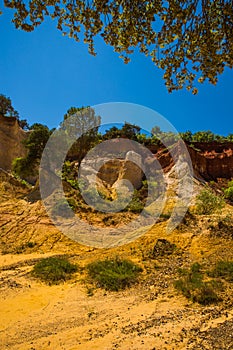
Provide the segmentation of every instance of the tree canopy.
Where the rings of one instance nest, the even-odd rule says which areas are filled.
[[[0,94],[0,115],[4,116],[5,117],[14,117],[18,119],[19,119],[19,115],[17,111],[16,111],[12,105],[12,102],[10,98],[5,96],[6,95]]]
[[[28,152],[27,153],[26,157],[20,158],[16,158],[13,162],[13,172],[17,175],[23,179],[27,179],[31,176],[36,176],[38,175],[40,160],[45,146],[50,136],[51,132],[48,127],[39,123],[34,123],[30,128],[30,132],[27,137],[23,142],[24,145]]]
[[[61,129],[65,128],[65,131],[69,137],[76,139],[76,140],[72,145],[68,153],[68,158],[73,156],[80,162],[89,150],[94,146],[98,139],[98,129],[101,123],[101,119],[100,116],[96,116],[93,108],[87,107],[83,107],[79,108],[75,107],[70,107],[64,116],[64,122],[60,124]]]
[[[184,141],[190,142],[188,143],[199,142],[220,142],[218,143],[225,142],[232,142],[233,140],[233,134],[231,134],[231,133],[226,136],[215,134],[209,130],[205,131],[199,131],[193,134],[190,130],[182,133],[181,131],[180,136]]]
[[[213,84],[217,84],[218,76],[227,67],[233,68],[233,11],[232,0],[171,0],[167,1],[161,0],[87,0],[62,1],[58,0],[33,0],[29,1],[23,0],[4,0],[5,7],[15,9],[13,21],[16,27],[28,31],[32,31],[44,21],[46,16],[56,20],[58,28],[62,33],[78,41],[82,38],[89,47],[89,52],[95,56],[94,40],[97,35],[101,35],[107,45],[111,45],[121,56],[127,64],[130,60],[130,55],[136,50],[150,57],[156,66],[164,70],[164,77],[166,86],[169,92],[185,87],[195,95],[198,91],[196,87],[197,82],[202,83],[206,80]]]
[[[28,150],[28,156],[27,156],[31,161],[37,159],[37,160],[41,158],[44,148],[49,138],[51,133],[48,127],[45,125],[38,123],[34,123],[30,128],[31,131],[25,141],[23,142],[25,146]]]
[[[29,125],[26,119],[19,119],[19,114],[14,108],[12,105],[12,102],[10,98],[2,94],[0,94],[0,115],[1,115],[5,117],[12,117],[16,118],[20,127],[25,130],[29,129]]]
[[[103,134],[103,139],[109,139],[122,137],[124,138],[128,138],[132,140],[137,140],[137,137],[140,133],[141,128],[139,126],[130,124],[126,122],[125,122],[123,126],[120,128],[119,128],[115,126],[111,127],[108,131],[107,129],[104,135]]]

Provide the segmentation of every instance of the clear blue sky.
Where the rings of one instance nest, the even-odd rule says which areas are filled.
[[[232,106],[233,94],[233,71],[227,70],[219,79],[218,85],[214,86],[207,84],[199,85],[199,94],[195,96],[185,90],[180,91],[169,94],[166,90],[162,77],[163,72],[155,67],[150,59],[138,54],[133,55],[131,64],[125,65],[112,48],[107,46],[99,39],[96,46],[98,54],[95,58],[88,54],[87,46],[62,36],[52,21],[48,21],[31,33],[16,30],[11,22],[13,11],[3,8],[4,13],[0,18],[0,92],[11,98],[14,106],[22,119],[26,118],[30,124],[37,122],[46,124],[50,127],[56,127],[69,107],[74,106],[78,107],[90,105],[91,106],[108,102],[127,102],[139,104],[154,109],[168,119],[178,131],[187,131],[209,130],[224,135],[233,132],[233,110]]]

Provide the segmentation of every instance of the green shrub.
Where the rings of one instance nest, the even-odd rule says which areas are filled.
[[[72,211],[75,205],[75,201],[72,199],[67,199],[69,200],[63,199],[59,199],[55,204],[52,209],[52,215],[56,216],[60,216],[64,218],[69,218],[73,216],[74,214]]]
[[[26,250],[28,249],[26,248],[34,248],[37,244],[37,243],[30,241],[29,242],[22,244],[18,246],[14,249],[14,252],[17,254],[21,254]]]
[[[72,168],[71,162],[69,161],[65,161],[62,168],[62,179],[67,179],[71,174],[73,169]]]
[[[212,271],[208,274],[212,277],[221,277],[229,281],[233,282],[233,261],[219,261],[216,265],[213,271]]]
[[[224,205],[224,201],[222,197],[217,196],[211,191],[207,189],[206,190],[202,190],[197,197],[196,206],[196,210],[198,214],[203,214],[208,215],[213,213],[216,211],[221,209]]]
[[[232,215],[228,214],[227,215],[223,217],[224,216],[219,217],[216,221],[210,224],[208,228],[211,230],[211,235],[217,237],[222,237],[226,238],[231,239],[233,238],[233,224]]]
[[[232,181],[228,182],[228,187],[224,190],[224,194],[226,198],[232,201],[233,201],[233,179]]]
[[[62,281],[66,281],[67,279],[71,278],[72,273],[76,272],[77,270],[77,266],[73,264],[72,264],[67,260],[64,258],[50,257],[48,258],[42,259],[42,260],[35,264],[35,265],[32,271],[32,275],[37,278],[41,280],[50,284],[57,284]]]
[[[144,204],[143,203],[139,198],[133,197],[131,201],[127,206],[125,209],[134,213],[140,213],[142,212],[144,208]]]
[[[79,184],[77,180],[72,179],[68,179],[66,180],[71,186],[72,187],[77,190],[79,190]]]
[[[207,305],[216,302],[220,300],[215,290],[220,287],[213,281],[203,282],[203,274],[201,271],[201,265],[197,263],[194,263],[189,270],[180,269],[179,271],[181,278],[175,281],[174,285],[176,289],[181,291],[183,295],[194,302],[197,302],[203,305]]]
[[[68,198],[67,201],[70,208],[74,211],[76,209],[77,205],[77,204],[74,198]]]
[[[87,265],[87,270],[89,275],[91,279],[95,281],[98,287],[101,287],[107,290],[116,291],[124,289],[132,284],[136,282],[138,275],[142,270],[142,268],[132,262],[128,260],[121,260],[117,258],[112,260],[108,259],[101,261],[96,261]]]
[[[219,218],[217,224],[219,229],[223,228],[230,229],[233,227],[233,223],[232,216],[231,214],[228,214],[224,217]]]
[[[161,213],[160,216],[161,221],[162,220],[166,220],[170,219],[171,215],[171,213]]]
[[[36,246],[37,244],[37,243],[30,241],[26,243],[26,245],[28,248],[32,248]]]
[[[201,271],[201,266],[200,264],[196,262],[197,263],[194,263],[191,267],[191,271],[193,276],[197,276],[196,277],[200,275]]]
[[[193,301],[198,302],[198,303],[203,305],[207,305],[218,302],[220,299],[214,289],[214,285],[211,284],[213,283],[207,282],[206,282],[202,284],[201,287],[196,290],[196,292],[193,297]]]
[[[36,172],[36,166],[28,157],[24,158],[20,157],[21,158],[15,158],[12,163],[12,169],[13,173],[21,179],[26,178],[29,176],[35,176]]]

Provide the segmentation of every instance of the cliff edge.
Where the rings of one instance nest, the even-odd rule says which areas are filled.
[[[27,132],[21,129],[17,120],[15,117],[5,117],[0,114],[0,168],[5,169],[3,170],[10,171],[12,168],[12,161],[17,157],[24,157],[26,154],[26,150],[22,143],[22,142],[27,136]]]

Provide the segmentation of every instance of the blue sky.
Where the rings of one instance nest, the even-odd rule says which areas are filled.
[[[20,115],[22,119],[26,118],[30,124],[37,122],[45,123],[50,127],[56,127],[69,107],[73,106],[78,107],[113,102],[125,102],[138,104],[153,109],[165,117],[179,131],[192,130],[190,131],[208,130],[224,135],[233,132],[233,120],[232,95],[233,71],[228,69],[219,79],[217,86],[213,86],[207,83],[199,86],[199,94],[195,96],[185,90],[180,91],[169,94],[166,89],[162,78],[163,72],[155,67],[150,59],[138,54],[132,55],[132,61],[126,66],[111,47],[107,47],[100,38],[96,43],[97,57],[88,54],[87,46],[62,36],[52,21],[48,21],[31,33],[16,30],[11,22],[13,12],[4,8],[4,13],[0,18],[0,92],[12,99],[13,105]],[[148,119],[146,124],[148,128],[156,124],[153,120]],[[127,120],[123,115],[122,120]]]

